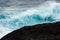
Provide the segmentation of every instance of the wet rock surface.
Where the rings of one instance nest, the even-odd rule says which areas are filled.
[[[54,22],[56,23],[51,23],[39,24],[31,26],[25,26],[19,29],[12,32],[8,34],[2,38],[0,39],[3,40],[60,40],[60,22]]]

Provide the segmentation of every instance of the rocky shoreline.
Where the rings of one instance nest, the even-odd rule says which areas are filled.
[[[60,40],[60,22],[56,22],[54,23],[49,23],[39,24],[31,26],[24,26],[24,27],[14,31],[8,34],[2,38],[0,39],[3,40]]]

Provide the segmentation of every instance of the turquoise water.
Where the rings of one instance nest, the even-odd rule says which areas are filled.
[[[13,30],[16,30],[24,26],[27,26],[28,25],[30,26],[30,25],[43,24],[43,23],[53,23],[54,22],[60,21],[60,8],[59,8],[60,5],[58,5],[59,3],[57,4],[55,2],[54,3],[52,2],[50,3],[49,1],[48,3],[50,6],[47,5],[48,7],[44,6],[44,5],[41,7],[40,5],[39,7],[36,8],[34,8],[33,9],[32,8],[25,11],[24,12],[20,12],[20,10],[19,10],[20,8],[11,8],[11,7],[7,8],[5,10],[1,11],[1,13],[0,13],[0,34],[2,34],[0,35],[1,37],[7,34],[7,33],[12,32]],[[51,5],[53,5],[51,6]],[[52,4],[51,4],[52,3]],[[56,5],[55,4],[56,4]],[[58,6],[57,6],[58,5]],[[12,9],[12,10],[11,9]]]

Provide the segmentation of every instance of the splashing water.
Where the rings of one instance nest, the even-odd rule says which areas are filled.
[[[1,33],[0,38],[7,34],[8,33],[12,31],[20,28],[24,26],[31,25],[39,24],[46,23],[51,23],[55,22],[60,21],[60,4],[59,6],[60,3],[52,2],[46,1],[48,2],[46,2],[42,4],[36,8],[32,8],[23,12],[19,12],[21,11],[19,9],[21,8],[16,8],[8,7],[7,10],[5,6],[4,10],[5,9],[4,11],[0,11],[0,35]],[[8,31],[5,31],[6,30]]]

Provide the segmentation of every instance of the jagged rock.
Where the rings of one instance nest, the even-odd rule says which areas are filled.
[[[59,39],[60,40],[60,22],[55,22],[57,23],[51,23],[39,24],[31,26],[24,26],[24,27],[14,31],[8,34],[2,38],[0,39],[3,40],[58,40]]]

